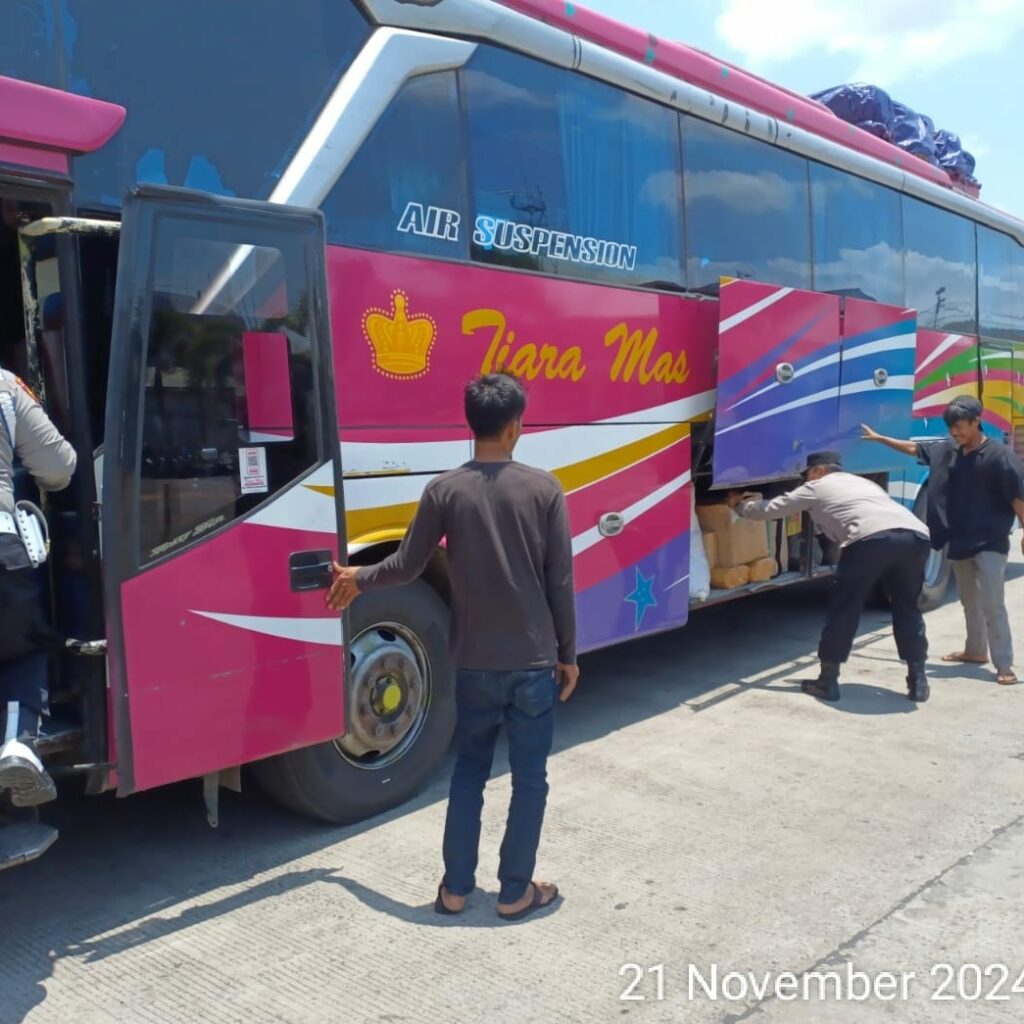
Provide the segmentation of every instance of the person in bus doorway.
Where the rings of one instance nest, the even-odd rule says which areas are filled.
[[[452,595],[450,646],[457,671],[456,763],[452,777],[443,844],[444,873],[434,906],[439,914],[459,914],[474,889],[484,792],[501,726],[507,730],[513,794],[500,853],[498,915],[515,921],[551,904],[560,895],[556,885],[532,880],[548,791],[546,763],[552,744],[555,705],[569,698],[577,685],[575,604],[571,536],[564,493],[554,476],[512,460],[526,406],[526,392],[515,377],[500,373],[481,376],[465,387],[464,412],[475,439],[473,460],[435,478],[426,487],[414,519],[398,551],[377,565],[344,568],[338,565],[327,602],[335,610],[345,609],[360,592],[404,584],[418,578],[444,537]]]
[[[1004,594],[1004,581],[1010,546],[1009,535],[1015,519],[1024,527],[1024,467],[1011,449],[982,431],[982,404],[972,396],[954,399],[943,413],[950,439],[919,443],[882,436],[865,424],[863,437],[914,457],[929,468],[927,518],[934,549],[948,548],[966,621],[966,641],[963,649],[942,657],[947,662],[985,664],[991,657],[998,684],[1016,684],[1012,638]]]
[[[15,519],[14,468],[17,457],[42,490],[58,491],[69,485],[76,465],[76,452],[57,430],[26,386],[15,375],[0,369],[0,624],[0,790],[16,808],[33,807],[54,798],[57,793],[37,754],[35,745],[42,715],[46,707],[48,650],[56,639],[44,618],[30,558]]]
[[[841,551],[825,623],[819,645],[820,679],[802,683],[803,692],[829,702],[840,700],[839,677],[842,665],[849,659],[862,610],[870,595],[881,585],[889,595],[897,651],[908,667],[907,682],[909,700],[920,703],[929,699],[929,686],[925,669],[928,649],[925,626],[919,603],[929,551],[928,531],[918,519],[873,482],[843,471],[839,452],[825,451],[808,455],[802,486],[772,500],[753,500],[742,494],[731,494],[728,501],[742,517],[763,520],[776,519],[807,510],[818,531],[840,546]]]

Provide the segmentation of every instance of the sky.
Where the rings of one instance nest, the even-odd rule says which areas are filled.
[[[581,5],[650,32],[657,37],[691,44],[804,95],[844,83],[867,82],[884,88],[894,99],[932,118],[936,126],[957,133],[977,161],[975,176],[982,184],[982,200],[1024,218],[1024,136],[1020,128],[1019,111],[1024,74],[1024,0],[583,0]]]

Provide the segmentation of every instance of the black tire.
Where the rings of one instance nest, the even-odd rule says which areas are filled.
[[[941,552],[932,551],[925,573],[925,582],[919,602],[922,611],[931,611],[941,606],[945,601],[949,588],[952,575],[952,565],[944,548]],[[927,483],[920,488],[913,510],[916,516],[924,523],[927,519]]]
[[[417,641],[426,663],[430,688],[423,712],[416,714],[417,728],[404,749],[375,766],[373,756],[360,760],[346,755],[338,743],[329,742],[283,754],[252,765],[253,773],[260,785],[277,801],[303,815],[338,824],[348,824],[369,818],[408,801],[431,779],[447,754],[455,725],[454,672],[448,653],[448,608],[436,591],[422,580],[406,586],[362,595],[350,606],[349,638],[371,635],[372,628],[383,623],[398,626]]]

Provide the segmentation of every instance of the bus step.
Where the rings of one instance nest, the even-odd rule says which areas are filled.
[[[47,851],[58,838],[58,829],[38,822],[20,822],[0,827],[0,871],[35,860]]]
[[[77,749],[82,741],[82,729],[76,725],[67,725],[49,721],[44,724],[36,741],[36,748],[41,757],[46,757],[66,751]]]

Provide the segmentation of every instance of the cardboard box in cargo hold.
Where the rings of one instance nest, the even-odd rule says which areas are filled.
[[[711,586],[716,589],[733,589],[749,582],[750,576],[750,570],[746,565],[725,568],[716,568],[711,571]]]
[[[727,505],[697,506],[697,513],[702,531],[715,534],[716,556],[715,567],[728,568],[747,564],[769,556],[767,524],[761,521],[738,519]]]
[[[770,581],[777,574],[778,566],[774,557],[766,557],[753,562],[748,567],[750,574],[750,582],[754,583]]]
[[[709,569],[715,568],[717,559],[717,546],[715,534],[710,532],[702,532],[702,539],[705,553]]]

